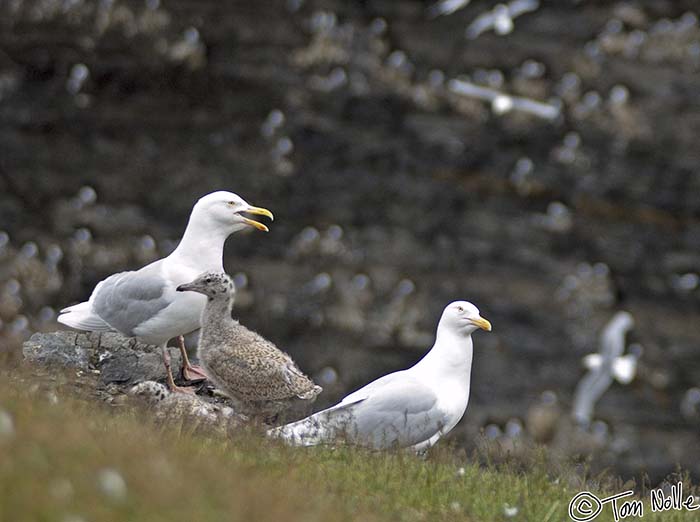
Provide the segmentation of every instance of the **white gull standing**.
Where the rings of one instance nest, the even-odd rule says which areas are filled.
[[[421,451],[432,446],[461,420],[468,405],[473,348],[471,333],[478,328],[491,331],[491,324],[479,315],[479,311],[471,302],[457,301],[448,305],[444,310],[437,328],[436,340],[431,350],[414,367],[386,375],[347,396],[338,404],[299,421],[269,430],[267,435],[280,438],[291,444],[306,446],[343,441],[376,449],[399,447]]]
[[[175,291],[179,285],[191,281],[204,271],[223,271],[223,246],[229,235],[248,226],[264,231],[269,231],[265,225],[244,216],[243,213],[262,215],[273,219],[273,214],[267,209],[252,206],[236,194],[225,191],[217,191],[202,197],[193,207],[186,229],[178,246],[169,256],[155,261],[136,271],[128,271],[115,274],[98,283],[87,301],[63,309],[57,321],[79,330],[96,331],[115,330],[128,337],[135,337],[146,343],[160,346],[167,373],[167,384],[172,391],[184,391],[174,384],[167,343],[171,338],[178,338],[183,364],[183,376],[188,380],[200,380],[207,377],[200,369],[190,364],[185,349],[183,335],[200,328],[200,318],[207,297],[196,293]]]

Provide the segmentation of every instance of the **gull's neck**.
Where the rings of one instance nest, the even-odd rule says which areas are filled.
[[[435,343],[429,352],[414,367],[421,372],[446,378],[453,376],[468,383],[471,370],[473,354],[473,345],[471,335],[465,336],[439,323]]]
[[[170,254],[169,258],[181,264],[193,266],[201,271],[223,271],[223,250],[226,239],[233,231],[222,226],[195,207],[192,212],[188,224],[180,242],[175,250]]]
[[[233,296],[229,295],[221,295],[213,298],[207,296],[207,300],[201,315],[200,323],[204,331],[208,325],[213,325],[215,328],[233,321],[231,314],[233,303]]]
[[[197,356],[201,361],[204,352],[213,347],[226,347],[230,341],[227,336],[234,321],[231,316],[231,312],[234,300],[232,295],[220,295],[213,298],[207,296],[207,300],[200,317],[200,324],[201,328],[197,350]]]

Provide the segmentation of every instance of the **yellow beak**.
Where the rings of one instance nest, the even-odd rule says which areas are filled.
[[[272,212],[264,208],[259,207],[249,206],[244,212],[249,214],[260,215],[268,217],[272,220],[275,220]],[[268,232],[269,230],[267,226],[261,223],[251,219],[244,217],[242,217],[243,222],[261,231]]]
[[[491,323],[487,320],[481,317],[478,318],[470,320],[473,324],[486,331],[491,331],[492,327]]]
[[[244,212],[251,214],[258,215],[266,216],[272,220],[274,220],[274,217],[271,211],[267,209],[260,207],[249,206]]]

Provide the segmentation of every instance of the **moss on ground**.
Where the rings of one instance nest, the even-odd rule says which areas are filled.
[[[551,464],[544,450],[532,456],[526,465],[485,464],[443,443],[424,459],[403,452],[375,453],[352,448],[291,448],[266,440],[253,430],[242,431],[234,440],[191,434],[183,425],[167,428],[154,425],[144,413],[125,408],[110,407],[74,398],[29,391],[16,380],[3,379],[0,385],[0,522],[46,521],[67,522],[132,521],[245,521],[414,520],[520,521],[565,522],[569,500],[581,489],[580,480],[573,472]],[[652,514],[647,503],[644,520],[696,520],[698,511]],[[613,520],[607,506],[596,520]],[[596,491],[601,497],[610,491]]]

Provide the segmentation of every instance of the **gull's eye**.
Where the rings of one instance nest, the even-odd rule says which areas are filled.
[[[458,306],[457,308],[458,312],[462,313],[464,312],[464,308],[462,306]]]
[[[206,283],[210,283],[212,282],[211,278],[207,278],[205,281]]]

